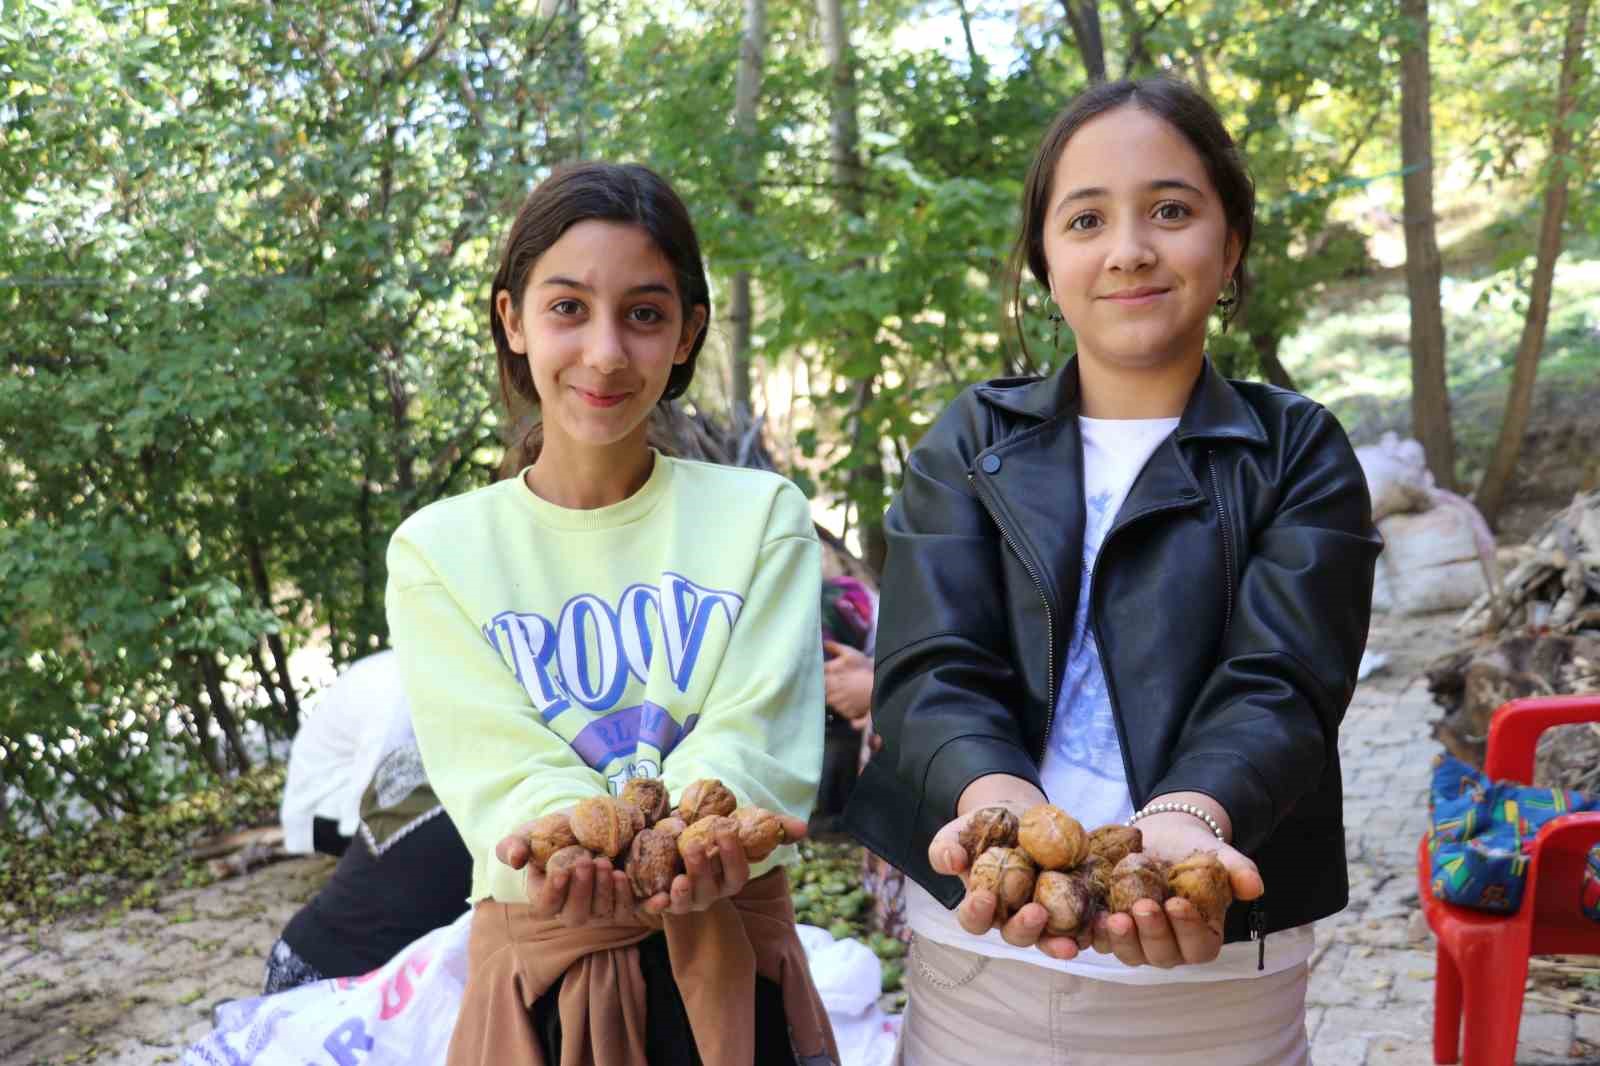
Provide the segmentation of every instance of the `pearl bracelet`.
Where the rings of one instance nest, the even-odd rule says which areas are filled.
[[[1208,826],[1219,841],[1226,842],[1223,832],[1215,819],[1202,808],[1194,804],[1177,802],[1159,802],[1147,805],[1135,813],[1127,820],[1126,825],[1131,826],[1142,818],[1159,813],[1185,813],[1200,819]]]

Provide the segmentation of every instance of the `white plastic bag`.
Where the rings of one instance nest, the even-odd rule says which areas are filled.
[[[1486,589],[1486,582],[1471,518],[1458,507],[1438,506],[1419,514],[1392,514],[1377,524],[1386,546],[1377,563],[1378,573],[1374,598],[1376,607],[1400,614],[1417,614],[1464,608]]]
[[[881,992],[882,973],[880,960],[867,945],[853,938],[834,939],[828,930],[802,924],[797,928],[813,980],[829,1017],[841,1058],[841,1066],[887,1066],[892,1062],[900,1029],[901,1017],[887,1014],[877,1005]]]
[[[216,1029],[184,1053],[183,1066],[426,1066],[443,1063],[465,987],[470,910],[450,925],[426,934],[377,971],[362,977],[322,981],[273,995],[229,1002],[218,1008]],[[844,1066],[887,1066],[892,1060],[901,1021],[877,1007],[881,981],[880,961],[867,946],[853,939],[836,940],[825,930],[800,924],[798,930],[816,986],[832,1023]]]
[[[1363,446],[1354,450],[1367,481],[1372,502],[1374,522],[1391,515],[1424,511],[1433,506],[1434,479],[1427,468],[1423,446],[1415,440],[1399,438],[1394,432],[1386,432],[1377,444]]]
[[[471,916],[470,910],[453,923],[422,936],[382,968],[362,977],[321,981],[274,995],[234,1001],[218,1007],[216,1029],[184,1053],[184,1066],[408,1066],[443,1062],[461,1001],[467,966],[467,942]]]

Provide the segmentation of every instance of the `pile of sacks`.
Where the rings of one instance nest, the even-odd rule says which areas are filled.
[[[1420,443],[1389,432],[1378,443],[1355,449],[1372,497],[1374,519],[1386,545],[1376,564],[1373,609],[1400,614],[1419,614],[1465,608],[1488,589],[1495,564],[1495,543],[1486,523],[1470,500],[1436,487]]]

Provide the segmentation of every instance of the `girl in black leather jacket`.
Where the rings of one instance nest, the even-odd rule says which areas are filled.
[[[1022,267],[1042,286],[1076,340],[1076,357],[1050,378],[997,380],[967,391],[909,456],[903,489],[889,512],[873,714],[882,745],[859,781],[846,816],[849,831],[909,874],[908,917],[916,934],[902,1052],[909,1063],[1037,1061],[1083,1052],[1096,1062],[1306,1062],[1303,1014],[1312,922],[1344,907],[1347,895],[1337,737],[1366,637],[1377,539],[1363,477],[1344,433],[1327,410],[1292,392],[1221,378],[1204,355],[1210,316],[1232,317],[1243,301],[1255,198],[1249,177],[1214,108],[1187,84],[1162,79],[1097,85],[1071,104],[1048,130],[1027,178],[1012,279],[1017,313]],[[1044,935],[1044,908],[1029,902],[996,929],[993,893],[966,890],[967,860],[956,839],[973,810],[1000,804],[1020,811],[1050,799],[1093,825],[1132,819],[1150,852],[1171,859],[1214,850],[1228,869],[1236,902],[1223,920],[1209,922],[1184,900],[1142,901],[1076,940]]]

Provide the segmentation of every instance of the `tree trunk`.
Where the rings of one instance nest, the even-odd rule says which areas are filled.
[[[1534,385],[1545,338],[1555,269],[1562,245],[1562,227],[1567,212],[1570,179],[1575,171],[1573,132],[1568,122],[1576,107],[1576,91],[1590,0],[1571,0],[1559,76],[1556,115],[1552,126],[1551,151],[1535,265],[1523,329],[1516,354],[1512,381],[1496,445],[1474,501],[1492,528],[1496,526],[1505,502],[1506,491],[1517,464],[1532,405]]]
[[[1423,446],[1429,468],[1441,489],[1455,490],[1455,448],[1451,424],[1440,291],[1442,265],[1437,245],[1433,198],[1433,163],[1431,133],[1428,0],[1402,0],[1401,9],[1410,36],[1401,52],[1401,142],[1403,169],[1403,204],[1407,283],[1409,295],[1413,433]]]
[[[557,45],[549,55],[555,83],[555,129],[551,136],[553,160],[564,164],[584,159],[586,136],[585,126],[588,73],[586,50],[581,24],[580,0],[539,0],[541,17],[562,19]]]
[[[1106,78],[1106,66],[1102,33],[1097,0],[1060,0],[1090,82],[1104,82]]]
[[[1261,372],[1268,382],[1275,386],[1293,391],[1298,391],[1296,384],[1278,357],[1278,352],[1282,338],[1275,332],[1270,333],[1253,333],[1249,334],[1253,350],[1257,356]]]
[[[250,770],[252,765],[244,746],[237,721],[221,687],[222,674],[210,652],[200,652],[194,658],[200,670],[206,692],[211,702],[211,711],[226,738],[230,761],[242,772]]]
[[[745,0],[745,21],[736,86],[735,127],[739,137],[738,210],[747,228],[755,213],[755,191],[759,173],[757,113],[766,40],[766,0]],[[750,272],[740,268],[732,279],[729,316],[734,328],[730,359],[732,406],[735,425],[744,426],[753,413],[751,363],[753,320]]]
[[[211,715],[201,701],[198,664],[191,653],[189,657],[191,670],[172,672],[187,709],[186,722],[193,745],[204,763],[216,778],[221,779],[226,776],[226,763],[209,730]]]
[[[264,638],[273,660],[273,670],[268,673],[257,649],[260,675],[267,687],[270,698],[286,729],[285,736],[292,738],[297,730],[300,714],[298,699],[293,687],[288,667],[288,655],[280,633],[270,633]],[[241,499],[241,515],[245,522],[245,548],[252,581],[258,602],[262,608],[272,612],[271,582],[260,541],[253,532],[253,498],[246,494]]]
[[[822,23],[825,52],[831,73],[830,144],[836,204],[843,214],[856,217],[864,216],[864,168],[859,157],[859,135],[854,64],[841,0],[818,0],[818,12]],[[858,502],[858,526],[865,560],[875,573],[881,572],[886,549],[882,525],[882,499],[885,477],[878,451],[880,441],[869,411],[876,393],[876,373],[859,380],[851,410],[851,450],[865,459],[850,472],[850,497]],[[874,342],[870,334],[845,337],[846,345],[869,346]]]

